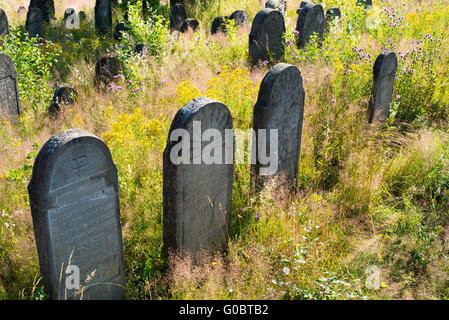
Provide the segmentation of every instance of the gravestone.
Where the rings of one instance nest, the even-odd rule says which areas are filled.
[[[235,21],[235,25],[236,27],[248,24],[249,22],[248,15],[246,11],[239,10],[232,13],[229,18],[230,19]]]
[[[70,16],[73,16],[76,12],[74,8],[66,8],[64,12],[64,18],[63,18],[65,22]]]
[[[285,0],[270,0],[265,3],[265,8],[269,8],[278,10],[282,12],[284,14],[286,13],[287,5],[287,1]]]
[[[212,23],[211,29],[211,33],[212,35],[217,33],[218,32],[226,33],[226,21],[230,18],[227,16],[217,16],[219,17],[215,17]]]
[[[45,22],[50,22],[50,18],[54,18],[55,14],[55,10],[54,1],[52,0],[30,0],[30,2],[28,10],[32,8],[37,8],[41,10],[43,18],[44,18]]]
[[[179,30],[183,23],[187,18],[187,15],[184,6],[180,4],[176,4],[170,8],[170,29],[173,31],[179,31]]]
[[[189,18],[185,20],[184,21],[179,30],[182,33],[184,33],[188,31],[189,29],[193,31],[194,32],[198,29],[199,25],[199,24],[198,20]]]
[[[80,11],[78,12],[79,22],[83,22],[86,18],[86,15],[84,11]]]
[[[103,34],[104,34],[111,31],[112,25],[112,14],[111,1],[109,0],[96,0],[95,11],[95,26],[98,31]]]
[[[341,12],[339,8],[335,7],[333,8],[331,8],[326,11],[324,27],[325,32],[329,31],[330,26],[333,20],[341,19]]]
[[[119,41],[122,37],[122,33],[127,33],[130,29],[126,24],[122,22],[118,22],[116,25],[114,34],[113,35],[113,36],[116,41]]]
[[[37,155],[28,189],[35,236],[44,290],[54,299],[64,299],[107,300],[124,299],[126,294],[122,238],[120,216],[119,189],[117,170],[107,146],[100,139],[86,131],[78,129],[69,129],[54,136],[48,140]],[[72,277],[77,274],[76,267],[79,272],[79,289],[76,289],[77,283]],[[78,292],[83,289],[82,297]]]
[[[57,87],[54,94],[52,101],[49,108],[49,113],[52,117],[56,117],[64,106],[72,105],[77,99],[77,91],[72,87],[68,85],[62,85]]]
[[[19,92],[18,88],[17,73],[15,68],[14,63],[10,57],[4,53],[0,53],[0,116],[8,118],[16,122],[17,118],[20,113]]]
[[[373,68],[373,85],[368,107],[368,120],[370,124],[374,121],[384,122],[390,115],[389,107],[392,100],[392,96],[394,87],[394,81],[398,65],[396,54],[393,52],[380,53],[375,62]]]
[[[114,80],[114,76],[119,74],[122,70],[122,65],[116,53],[109,53],[111,54],[106,54],[100,57],[96,64],[95,71],[95,86],[107,85]]]
[[[79,27],[79,18],[76,14],[76,12],[74,8],[66,8],[64,12],[64,19],[63,17],[64,23],[64,28],[67,29],[78,29]]]
[[[179,110],[172,123],[163,157],[163,235],[165,251],[174,250],[186,251],[196,254],[202,249],[207,250],[219,250],[225,248],[228,241],[232,203],[234,142],[232,118],[228,108],[220,102],[206,97],[200,97],[192,100]],[[190,148],[185,154],[188,163],[175,164],[172,160],[171,153],[178,155],[177,147],[179,140],[171,141],[170,137],[176,129],[182,129],[189,134],[185,140]],[[209,129],[217,129],[223,140],[214,140],[217,146],[218,163],[206,164],[204,158],[205,146],[212,144],[203,140]],[[195,145],[201,146],[202,153],[195,155]],[[226,140],[226,132],[232,132],[230,138]]]
[[[253,118],[253,128],[255,132],[255,139],[252,143],[253,150],[256,161],[251,167],[251,180],[254,187],[261,188],[268,182],[277,180],[278,186],[287,186],[286,190],[291,190],[295,187],[298,173],[298,165],[301,146],[301,142],[305,95],[301,73],[296,66],[280,63],[273,67],[262,80],[257,101],[254,107]],[[267,169],[271,166],[260,159],[269,153],[277,155],[277,167],[272,164],[271,170]],[[278,131],[278,146],[273,139],[271,148],[270,144],[273,138],[271,129]],[[265,138],[261,136],[261,128],[265,134]]]
[[[9,25],[8,21],[7,16],[4,10],[0,8],[0,37],[4,36],[8,34],[9,34]]]
[[[25,15],[27,11],[25,7],[24,6],[20,6],[18,10],[18,15]]]
[[[367,9],[371,9],[373,7],[372,0],[357,0],[356,4],[360,6],[363,6]]]
[[[283,37],[286,29],[285,28],[284,17],[280,11],[274,9],[266,8],[258,12],[253,21],[250,34],[249,35],[249,54],[252,64],[257,64],[261,61],[277,60],[281,59],[285,51],[285,42]]]
[[[36,8],[30,8],[27,14],[26,25],[26,30],[28,33],[30,37],[44,37],[44,31],[43,26],[45,22],[45,20],[40,9]]]
[[[318,34],[318,39],[323,39],[324,23],[324,14],[322,6],[319,4],[315,4],[311,2],[302,2],[299,9],[297,11],[298,16],[296,28],[300,35],[297,38],[297,44],[298,48],[302,48],[309,42],[311,37],[314,33]]]
[[[137,43],[135,47],[135,52],[140,55],[145,56],[149,54],[150,52],[149,48],[146,44],[142,43]]]

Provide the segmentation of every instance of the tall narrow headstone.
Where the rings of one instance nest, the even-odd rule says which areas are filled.
[[[49,22],[51,18],[54,18],[55,14],[55,10],[54,1],[52,0],[30,0],[30,2],[28,10],[32,8],[37,8],[41,10],[43,18],[44,18],[45,22]]]
[[[163,157],[163,236],[165,249],[183,250],[196,254],[202,249],[210,251],[223,249],[227,243],[229,232],[232,199],[233,177],[234,135],[231,115],[227,107],[220,102],[206,97],[199,97],[188,102],[176,115],[171,125],[169,136]],[[178,149],[182,144],[187,148]],[[185,161],[179,160],[180,154]],[[212,155],[213,159],[208,158]]]
[[[396,54],[393,52],[380,53],[375,62],[373,68],[373,85],[368,107],[368,120],[370,124],[374,121],[384,122],[390,116],[390,104],[392,100],[392,96],[394,87],[394,81],[398,65]]]
[[[111,0],[96,0],[95,11],[95,26],[98,31],[103,34],[108,32],[111,31],[112,27],[112,15]]]
[[[257,101],[254,107],[253,120],[253,127],[255,134],[255,139],[252,143],[253,150],[256,160],[251,169],[253,186],[257,188],[263,187],[268,181],[273,181],[280,186],[286,186],[289,191],[295,187],[298,173],[298,165],[301,146],[302,127],[305,95],[301,73],[296,66],[280,63],[273,67],[266,75],[262,81]],[[267,163],[266,159],[261,159],[269,154],[274,155],[277,162],[271,158],[271,163]]]
[[[170,7],[170,29],[173,31],[179,31],[180,28],[184,22],[187,18],[187,15],[184,6],[180,4],[176,4],[176,5]]]
[[[286,13],[287,5],[287,1],[285,0],[268,0],[265,4],[265,8],[270,8],[275,9],[280,11],[284,14]]]
[[[257,64],[261,61],[277,60],[281,59],[285,51],[285,42],[283,37],[286,29],[285,28],[284,17],[280,11],[274,9],[266,8],[258,12],[253,21],[249,38],[249,54],[252,64]]]
[[[77,129],[69,129],[54,136],[48,140],[37,155],[28,189],[35,236],[44,290],[54,299],[63,300],[67,299],[106,300],[124,299],[126,294],[121,225],[120,218],[119,188],[117,170],[107,146],[100,139],[86,131]]]
[[[45,20],[42,14],[42,11],[38,8],[30,8],[27,14],[26,25],[26,29],[30,37],[44,37],[44,31],[43,26],[45,22]]]
[[[323,9],[321,5],[303,1],[300,5],[300,7],[297,11],[298,17],[297,22],[296,29],[299,33],[297,40],[297,44],[298,48],[302,48],[309,42],[312,35],[316,33],[321,40],[323,36],[324,26],[324,21],[325,19]]]
[[[9,34],[9,25],[8,21],[7,16],[4,10],[0,8],[0,37]]]
[[[18,88],[17,73],[15,68],[14,63],[10,57],[4,53],[0,53],[0,116],[6,117],[13,120],[13,121],[17,121],[17,118],[20,113],[19,94]]]

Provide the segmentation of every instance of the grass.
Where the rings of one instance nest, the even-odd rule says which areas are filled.
[[[5,8],[12,25],[13,45],[0,50],[11,55],[20,74],[19,85],[23,112],[17,125],[2,120],[0,129],[0,298],[5,299],[43,299],[38,260],[26,188],[37,151],[52,135],[69,128],[82,128],[102,138],[110,148],[119,173],[121,210],[128,295],[130,299],[447,299],[449,295],[449,226],[448,125],[449,9],[445,1],[425,1],[419,6],[412,0],[374,1],[374,9],[366,12],[351,0],[315,1],[327,7],[340,6],[343,20],[334,24],[321,43],[315,39],[302,51],[291,45],[299,1],[289,1],[286,15],[287,45],[284,62],[297,65],[301,72],[306,94],[298,186],[294,195],[273,197],[268,188],[257,195],[250,190],[249,164],[235,165],[231,232],[228,250],[223,254],[203,255],[199,264],[193,264],[188,256],[163,256],[162,248],[162,154],[171,120],[179,109],[192,98],[203,95],[223,101],[232,113],[236,130],[252,127],[252,113],[261,80],[268,70],[265,66],[252,68],[248,62],[248,26],[213,36],[208,35],[213,18],[218,15],[230,15],[234,10],[247,9],[251,21],[263,5],[257,1],[198,1],[187,7],[188,16],[200,20],[200,30],[194,34],[169,34],[166,24],[156,17],[144,24],[136,18],[132,35],[117,43],[111,35],[97,36],[92,22],[94,1],[82,2],[89,18],[80,30],[64,31],[61,27],[62,10],[71,3],[56,1],[57,19],[48,30],[46,45],[38,44],[21,35],[24,22],[13,14],[21,1],[2,0],[0,6]],[[367,125],[366,114],[372,79],[372,64],[384,47],[398,53],[399,65],[389,122],[382,127]],[[95,64],[100,55],[117,50],[126,67],[115,85],[123,88],[100,92],[93,84]],[[47,111],[54,89],[66,81],[78,90],[78,101],[55,119],[50,118]],[[154,48],[153,56],[142,58],[131,55],[131,47],[142,39]],[[379,289],[366,287],[372,265],[380,269]],[[160,12],[167,22],[167,8],[163,6]],[[122,14],[113,16],[117,22]]]

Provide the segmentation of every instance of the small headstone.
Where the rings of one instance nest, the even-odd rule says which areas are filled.
[[[246,11],[239,10],[234,12],[228,18],[235,21],[235,27],[245,25],[249,23],[248,15]]]
[[[64,18],[63,18],[65,22],[70,16],[73,16],[76,12],[74,8],[66,8],[64,12]]]
[[[9,34],[9,25],[7,16],[4,10],[0,8],[0,37],[4,36],[8,34]]]
[[[390,116],[390,104],[392,100],[392,96],[394,87],[394,81],[398,65],[396,54],[393,52],[386,52],[380,54],[375,61],[373,69],[373,85],[368,108],[368,120],[370,124],[374,121],[384,122]]]
[[[145,56],[149,54],[150,52],[149,48],[146,44],[142,43],[137,43],[135,47],[135,52],[140,55]]]
[[[262,80],[257,101],[254,107],[253,120],[253,128],[255,132],[255,141],[251,142],[256,151],[256,163],[252,165],[251,172],[253,186],[258,188],[263,187],[266,182],[278,180],[279,186],[286,186],[289,191],[295,187],[298,173],[298,165],[301,146],[301,142],[305,95],[301,73],[296,66],[280,63],[271,69]],[[277,154],[277,167],[272,164],[261,163],[260,156],[268,155],[268,149],[271,154]],[[277,130],[278,142],[277,147],[270,130]],[[265,133],[265,138],[260,138],[260,129]],[[266,170],[272,172],[264,172]]]
[[[367,9],[371,9],[373,7],[372,0],[357,0],[356,4],[360,6],[363,6]]]
[[[182,33],[184,33],[188,31],[189,29],[193,31],[194,32],[198,29],[199,25],[199,24],[198,20],[189,18],[185,20],[184,21],[179,30]]]
[[[118,41],[122,38],[122,33],[126,33],[131,29],[129,28],[128,28],[126,24],[122,22],[118,22],[116,25],[114,34],[113,35],[115,40]]]
[[[103,141],[86,131],[77,129],[69,129],[54,136],[48,140],[37,155],[28,189],[35,236],[43,285],[46,292],[52,299],[61,300],[109,300],[124,299],[126,294],[121,225],[120,218],[119,188],[117,170],[107,146]]]
[[[95,83],[98,87],[102,84],[106,86],[114,80],[114,76],[118,75],[122,70],[122,65],[116,53],[104,54],[97,62],[95,69],[96,73],[95,74]]]
[[[30,2],[28,10],[32,8],[37,8],[41,10],[43,18],[44,18],[45,22],[50,22],[50,18],[54,18],[55,14],[55,10],[54,1],[52,0],[30,0]]]
[[[258,12],[253,21],[250,34],[249,35],[249,54],[252,64],[257,64],[261,61],[280,60],[284,54],[285,50],[285,42],[283,37],[286,31],[283,14],[279,11],[274,9],[266,8]]]
[[[170,29],[173,31],[179,31],[182,25],[187,18],[187,15],[184,6],[180,4],[176,4],[170,8]]]
[[[49,114],[53,117],[57,117],[57,116],[64,106],[67,106],[72,104],[76,101],[77,97],[77,91],[72,87],[68,85],[62,85],[57,87],[54,94],[52,101],[49,108]]]
[[[297,38],[297,44],[298,48],[302,48],[309,42],[312,35],[316,33],[321,40],[323,36],[324,26],[324,14],[322,6],[319,4],[315,4],[311,2],[302,2],[299,9],[297,11],[298,16],[296,28],[300,35]]]
[[[84,20],[86,19],[86,15],[84,11],[80,11],[78,12],[79,22],[85,21]]]
[[[234,140],[232,118],[228,108],[220,102],[206,97],[200,97],[192,100],[179,110],[172,122],[163,158],[163,229],[164,249],[184,250],[196,254],[202,249],[210,251],[219,250],[226,247],[229,233],[232,203]],[[188,136],[183,138],[188,146],[188,150],[178,149],[179,144],[178,140],[174,141],[170,138],[177,128]],[[205,161],[206,148],[212,144],[216,146],[213,150],[215,161],[211,163]],[[175,164],[172,157],[172,153],[179,155],[179,151],[187,158],[188,163]],[[219,132],[218,137],[213,135],[212,140],[208,134],[209,131]],[[199,154],[195,154],[195,145],[200,146]],[[232,142],[230,147],[229,140]]]
[[[270,0],[265,3],[265,8],[269,8],[278,10],[285,14],[287,9],[287,1],[285,0]]]
[[[227,16],[217,16],[219,17],[215,17],[212,23],[211,30],[211,34],[215,34],[218,32],[226,33],[226,21],[230,18]]]
[[[20,6],[18,10],[18,15],[25,15],[26,13],[27,12],[25,7],[24,6]]]
[[[0,53],[0,115],[13,120],[13,121],[17,121],[17,118],[20,113],[19,92],[18,88],[17,73],[15,68],[14,63],[10,57],[4,53]]]
[[[79,22],[78,17],[74,8],[66,8],[64,12],[64,28],[67,29],[78,29],[79,27]]]
[[[44,37],[44,31],[43,26],[45,22],[45,20],[40,9],[36,8],[30,8],[27,14],[26,25],[26,29],[28,33],[31,37]]]
[[[95,26],[97,30],[99,30],[100,33],[104,34],[110,31],[111,31],[112,25],[112,15],[111,0],[96,0],[95,11]]]
[[[330,25],[334,20],[341,19],[341,12],[339,8],[335,7],[333,8],[327,9],[325,18],[324,29],[325,31],[329,31]]]

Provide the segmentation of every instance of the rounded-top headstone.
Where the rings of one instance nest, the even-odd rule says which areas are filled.
[[[8,21],[7,16],[4,10],[0,8],[0,37],[9,34],[9,25]]]
[[[341,17],[341,12],[339,8],[335,7],[333,8],[331,8],[326,11],[326,18],[333,20],[334,19],[340,19]]]
[[[45,22],[44,16],[43,18],[42,11],[38,8],[30,8],[27,14],[26,25],[26,29],[28,33],[31,37],[37,37],[39,36],[43,38],[44,34],[43,26]]]
[[[283,37],[285,30],[284,15],[279,11],[274,9],[266,8],[258,12],[253,21],[250,34],[249,35],[249,53],[252,64],[257,64],[261,61],[280,60],[284,54],[285,50],[285,42]]]
[[[173,31],[179,31],[179,30],[183,23],[187,18],[187,15],[184,6],[180,4],[176,4],[170,8],[170,29]]]
[[[122,70],[122,65],[119,59],[118,54],[114,53],[109,53],[111,54],[106,54],[100,57],[96,64],[95,71],[96,71],[95,76],[95,83],[98,87],[100,84],[107,85],[114,80],[114,76],[118,75]]]
[[[45,143],[36,157],[28,190],[41,274],[44,289],[52,299],[67,299],[106,300],[125,299],[126,289],[120,216],[119,189],[117,171],[109,150],[105,143],[95,136],[86,131],[77,129],[69,129],[54,136]],[[77,273],[79,282],[75,281]]]
[[[285,14],[287,9],[287,1],[285,0],[270,0],[265,3],[265,8],[269,8],[278,10]]]
[[[234,12],[228,18],[235,21],[235,26],[240,26],[245,25],[249,23],[249,20],[248,15],[246,11],[239,10]]]
[[[199,25],[199,24],[198,20],[189,18],[184,21],[179,30],[182,33],[184,33],[188,31],[189,29],[193,31],[194,32],[198,29]]]
[[[0,53],[0,116],[3,116],[13,120],[13,121],[17,121],[17,118],[20,113],[19,92],[18,88],[17,75],[13,60],[7,55],[3,53]]]
[[[49,108],[49,114],[53,117],[57,117],[62,108],[69,105],[73,104],[77,99],[77,91],[71,86],[65,84],[57,87],[54,94],[52,101]]]
[[[226,21],[230,18],[227,16],[217,16],[219,17],[215,17],[212,23],[211,28],[211,34],[215,34],[218,32],[226,33]]]
[[[319,39],[322,39],[323,35],[325,18],[323,9],[321,5],[310,2],[302,2],[299,9],[297,10],[298,16],[297,22],[296,29],[299,33],[297,44],[299,48],[303,47],[307,44],[314,33],[318,34]]]

